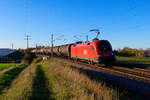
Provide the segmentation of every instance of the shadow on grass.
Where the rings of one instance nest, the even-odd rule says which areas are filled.
[[[49,91],[46,85],[47,80],[44,73],[42,69],[42,67],[43,66],[39,65],[38,64],[36,72],[36,76],[34,80],[33,87],[33,89],[31,97],[29,100],[53,100],[55,99],[51,97],[52,93],[52,92]]]
[[[2,90],[8,87],[9,87],[12,82],[19,74],[26,66],[27,65],[23,65],[12,69],[9,71],[5,73],[4,74],[0,79],[0,95],[2,92]]]

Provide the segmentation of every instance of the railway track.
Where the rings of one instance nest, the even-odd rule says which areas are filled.
[[[135,68],[134,69],[122,67],[115,67],[117,66],[107,67],[101,66],[97,65],[99,66],[89,66],[103,71],[105,71],[113,73],[120,75],[122,75],[132,79],[135,79],[143,81],[150,82],[150,70],[149,69]]]
[[[133,68],[136,70],[145,72],[150,73],[150,69],[146,69],[138,68]]]
[[[102,71],[105,71],[109,73],[112,72],[110,73],[114,73],[118,75],[122,75],[127,77],[131,79],[135,79],[141,81],[145,81],[150,83],[150,69],[146,68],[148,69],[138,68],[134,67],[134,68],[118,67],[114,66],[109,67],[107,66],[102,65],[104,64],[99,64],[93,65],[77,61],[78,64],[82,64],[87,66],[91,68],[95,68]],[[75,62],[76,64],[76,61]]]
[[[145,69],[139,68],[135,68],[137,67],[132,68],[120,67],[122,66],[118,67],[114,66],[114,65],[110,67],[106,66],[108,67],[104,66],[106,67],[103,66],[105,65],[97,64],[94,65],[79,61],[68,59],[66,59],[61,57],[57,57],[55,58],[60,58],[62,59],[71,61],[72,63],[76,63],[86,65],[86,66],[91,68],[95,68],[99,70],[105,71],[109,73],[109,72],[114,73],[118,75],[126,76],[127,77],[133,79],[135,79],[148,82],[150,83],[150,68]],[[126,63],[125,65],[127,65]]]
[[[139,68],[133,67],[135,68],[129,68],[123,67],[119,66],[121,67],[111,66],[111,67],[103,65],[104,64],[96,64],[94,65],[83,62],[73,60],[69,59],[66,59],[72,62],[73,63],[77,63],[81,65],[84,65],[88,67],[97,69],[103,71],[105,71],[109,73],[114,73],[118,75],[122,75],[127,77],[131,79],[135,79],[141,81],[145,81],[150,83],[150,69],[146,68],[148,69]],[[65,58],[60,58],[63,59]]]
[[[110,72],[115,73],[119,75],[122,75],[130,78],[139,80],[144,81],[150,82],[150,73],[144,72],[140,70],[141,71],[138,70],[126,68],[120,67],[118,67],[106,68],[101,67],[99,68],[98,69]]]

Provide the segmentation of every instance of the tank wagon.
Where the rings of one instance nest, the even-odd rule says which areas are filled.
[[[109,41],[105,40],[95,40],[95,41],[84,43],[69,44],[53,47],[53,53],[56,55],[60,56],[64,56],[75,59],[79,59],[89,61],[89,62],[102,63],[114,62],[115,60],[115,59],[112,48],[111,43],[110,45]]]
[[[71,55],[70,56],[71,49],[71,45],[73,44],[65,44],[67,45],[63,45],[54,47],[53,48],[54,55],[55,54],[59,56],[63,56],[70,57]]]
[[[55,46],[54,48],[53,46],[53,53],[56,55],[60,55],[59,50],[59,46]]]
[[[41,54],[50,54],[51,53],[51,49],[49,48],[36,48],[38,49],[34,49],[30,52],[34,53]]]

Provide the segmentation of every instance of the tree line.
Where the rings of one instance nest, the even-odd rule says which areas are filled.
[[[135,49],[127,47],[125,47],[122,49],[114,50],[114,52],[116,55],[125,56],[130,56],[143,57],[150,57],[150,48],[145,49],[147,50],[139,49]]]

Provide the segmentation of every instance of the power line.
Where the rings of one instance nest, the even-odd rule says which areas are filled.
[[[78,40],[83,41],[81,39],[76,36],[72,36]]]

